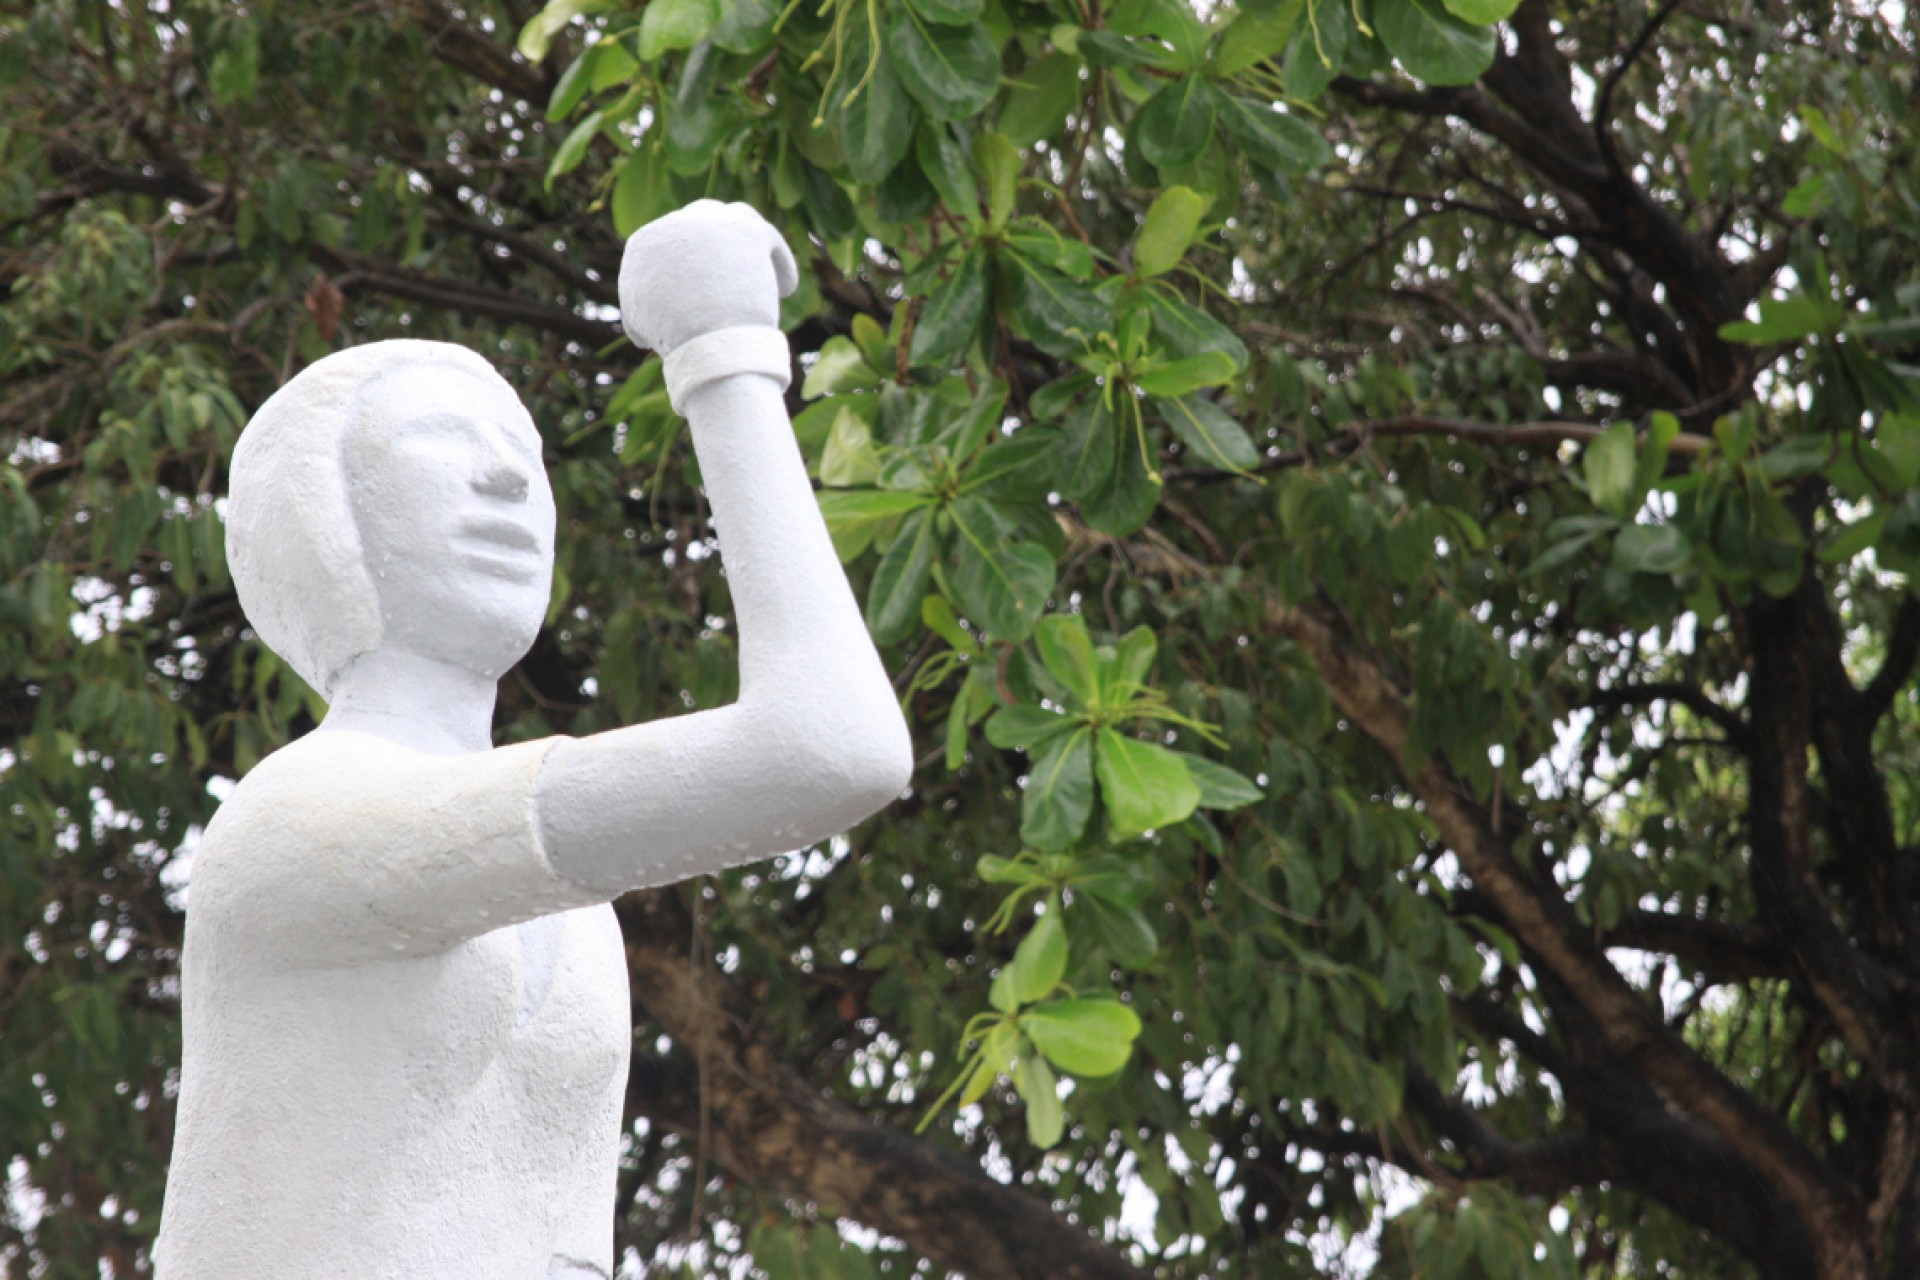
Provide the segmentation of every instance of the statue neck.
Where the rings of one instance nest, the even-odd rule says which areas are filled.
[[[379,649],[354,659],[336,681],[328,712],[320,728],[324,731],[344,730],[369,734],[431,754],[449,755],[489,751],[497,681],[447,662],[396,650]]]

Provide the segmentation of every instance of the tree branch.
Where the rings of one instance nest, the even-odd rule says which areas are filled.
[[[1892,878],[1896,848],[1890,808],[1861,724],[1845,714],[1856,696],[1840,658],[1841,637],[1812,572],[1807,572],[1793,593],[1780,601],[1758,596],[1748,609],[1745,625],[1751,648],[1752,765],[1749,772],[1748,815],[1752,853],[1750,872],[1757,900],[1776,936],[1792,940],[1793,954],[1808,987],[1851,1051],[1907,1106],[1920,1107],[1909,1065],[1914,1060],[1907,1005],[1910,986],[1899,972],[1861,947],[1840,928],[1820,877],[1819,855],[1814,843],[1815,800],[1807,758],[1814,751],[1833,796],[1824,808],[1840,861],[1860,878],[1853,901],[1861,932],[1884,955],[1916,946],[1911,907]]]
[[[1738,317],[1744,304],[1732,272],[1713,246],[1692,233],[1642,187],[1607,162],[1572,101],[1570,69],[1558,50],[1552,14],[1542,0],[1525,0],[1510,20],[1517,47],[1499,56],[1478,87],[1416,91],[1389,84],[1341,76],[1333,87],[1360,103],[1423,116],[1456,118],[1507,149],[1562,198],[1583,222],[1597,225],[1596,235],[1662,283],[1685,324],[1679,351],[1688,357],[1693,401],[1715,400],[1732,387],[1746,387],[1747,356],[1717,339],[1719,326]]]
[[[536,69],[517,59],[511,51],[483,33],[469,28],[447,6],[435,0],[417,0],[410,6],[420,22],[433,54],[448,65],[521,101],[544,107],[551,91],[551,82]]]
[[[1715,983],[1738,983],[1760,978],[1787,976],[1793,970],[1789,953],[1768,934],[1754,926],[1645,910],[1624,911],[1613,928],[1603,935],[1603,947],[1624,947],[1672,956]]]
[[[1485,998],[1455,999],[1451,1006],[1457,1019],[1480,1035],[1508,1042],[1559,1080],[1571,1110],[1582,1118],[1598,1149],[1586,1156],[1608,1180],[1648,1195],[1701,1228],[1728,1241],[1754,1264],[1757,1273],[1772,1280],[1804,1280],[1812,1271],[1812,1242],[1777,1189],[1735,1154],[1720,1137],[1691,1119],[1673,1114],[1662,1096],[1642,1081],[1633,1064],[1609,1057],[1588,1062],[1529,1029],[1513,1011]]]
[[[1611,136],[1610,127],[1613,111],[1613,98],[1623,78],[1645,51],[1654,36],[1678,7],[1680,0],[1664,0],[1659,9],[1647,19],[1616,65],[1606,76],[1595,102],[1593,129],[1598,148],[1616,174],[1624,178],[1625,174]]]
[[[622,336],[619,325],[590,319],[567,308],[501,292],[481,289],[464,282],[414,271],[350,250],[317,245],[310,250],[315,260],[338,274],[334,283],[346,293],[369,291],[458,312],[531,325],[595,351]]]
[[[1497,447],[1518,447],[1592,441],[1609,428],[1593,424],[1552,420],[1520,423],[1504,426],[1444,417],[1414,416],[1352,423],[1318,446],[1335,454],[1349,452],[1371,437],[1439,436]],[[1214,469],[1173,467],[1162,470],[1165,479],[1210,482],[1234,478],[1244,473]],[[1305,451],[1290,451],[1267,456],[1253,470],[1259,474],[1287,469],[1306,463],[1309,456]],[[1672,440],[1668,452],[1681,456],[1696,456],[1710,445],[1708,437],[1682,432]]]
[[[1920,658],[1920,598],[1910,592],[1904,596],[1891,624],[1886,655],[1879,669],[1859,695],[1858,713],[1871,724],[1886,713],[1900,689],[1906,684]]]
[[[1400,764],[1408,786],[1474,885],[1494,904],[1506,926],[1591,1017],[1610,1054],[1635,1065],[1671,1103],[1698,1120],[1790,1203],[1815,1240],[1831,1249],[1854,1250],[1862,1224],[1861,1207],[1848,1190],[1780,1118],[1724,1076],[1664,1024],[1645,998],[1615,969],[1560,896],[1542,886],[1514,860],[1465,786],[1438,760],[1404,760],[1409,717],[1401,697],[1380,667],[1334,628],[1305,611],[1269,601],[1264,611],[1268,630],[1294,640],[1311,658],[1345,716]]]
[[[1739,713],[1718,704],[1701,688],[1679,682],[1652,682],[1623,685],[1594,690],[1584,705],[1596,709],[1617,709],[1659,701],[1678,704],[1720,728],[1734,747],[1744,751],[1749,747],[1750,728]]]

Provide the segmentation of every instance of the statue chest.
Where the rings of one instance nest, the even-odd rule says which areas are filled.
[[[624,949],[612,907],[602,905],[549,915],[489,933],[462,946],[449,956],[438,1019],[444,1039],[438,1050],[419,1044],[438,1068],[491,1079],[492,1091],[516,1100],[529,1119],[560,1121],[565,1111],[594,1110],[609,1089],[618,1093],[624,1082],[631,1032],[631,1009]]]

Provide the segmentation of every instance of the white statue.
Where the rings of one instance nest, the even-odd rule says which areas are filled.
[[[737,613],[741,693],[732,706],[594,735],[491,747],[495,682],[529,647],[549,601],[556,512],[533,423],[509,386],[476,354],[447,344],[390,340],[329,355],[288,383],[256,415],[235,450],[227,538],[236,587],[259,636],[331,701],[323,725],[253,769],[211,822],[194,863],[183,966],[185,1046],[176,1138],[156,1255],[160,1280],[533,1280],[611,1275],[616,1164],[631,1031],[625,958],[610,899],[819,841],[885,805],[910,780],[909,734],[818,512],[781,398],[790,370],[777,299],[797,283],[793,258],[774,230],[747,207],[703,201],[641,229],[628,244],[619,285],[625,326],[637,343],[665,353],[669,394],[689,419]]]

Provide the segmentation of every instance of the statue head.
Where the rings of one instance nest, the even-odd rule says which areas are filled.
[[[377,649],[396,648],[496,679],[526,652],[545,614],[550,591],[556,513],[533,422],[510,386],[481,356],[454,344],[394,339],[352,348],[316,361],[273,395],[245,428],[233,455],[226,526],[228,558],[242,608],[262,640],[326,698],[353,659]]]

